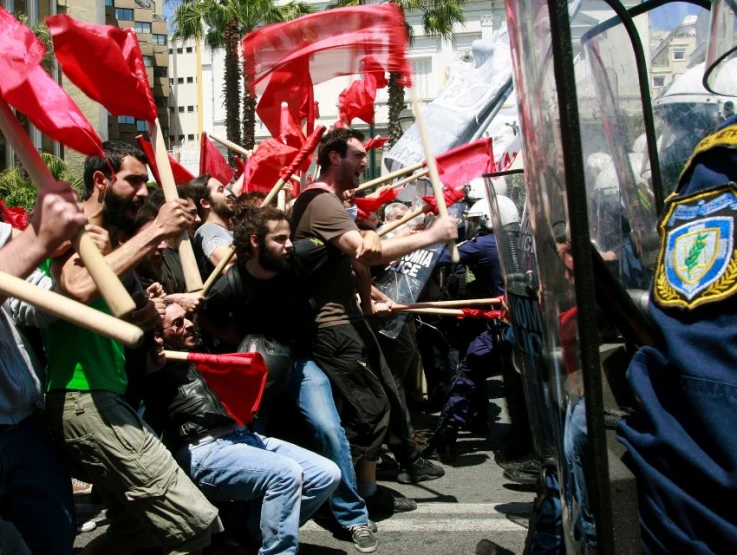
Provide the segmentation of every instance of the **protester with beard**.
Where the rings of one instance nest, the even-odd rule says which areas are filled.
[[[366,264],[378,265],[388,263],[425,246],[454,239],[457,233],[455,223],[448,218],[439,218],[431,229],[407,237],[380,241],[378,252],[365,256],[365,240],[343,206],[344,193],[356,189],[367,164],[362,133],[348,128],[332,130],[324,135],[318,148],[319,178],[297,197],[292,212],[292,227],[295,239],[318,243],[327,250],[326,261],[307,276],[316,309],[317,334],[312,349],[314,359],[330,378],[335,392],[343,402],[342,420],[357,466],[359,492],[377,512],[416,509],[414,501],[388,495],[376,486],[376,462],[389,423],[401,438],[401,448],[395,452],[402,467],[398,479],[407,483],[438,478],[444,474],[442,467],[422,458],[406,424],[396,385],[373,334],[363,317],[371,315],[370,282],[362,281],[359,285],[365,313],[359,308],[355,294],[357,284],[353,272]],[[369,275],[364,266],[363,276]]]
[[[223,351],[233,351],[247,334],[259,333],[290,347],[293,364],[282,393],[294,402],[304,418],[323,456],[335,462],[341,470],[341,482],[330,498],[330,508],[339,526],[351,534],[355,547],[363,553],[370,553],[376,550],[375,525],[370,521],[365,502],[358,493],[349,445],[334,402],[329,380],[310,357],[310,343],[314,330],[314,321],[307,291],[291,270],[289,261],[293,250],[288,221],[283,211],[270,207],[252,209],[235,220],[234,243],[239,262],[229,269],[226,276],[218,280],[209,294],[202,309],[201,322],[221,338]],[[256,425],[258,432],[264,429],[267,407],[262,405]]]
[[[148,373],[146,384],[147,419],[157,428],[163,430],[163,437],[181,466],[213,501],[260,501],[260,506],[246,522],[249,530],[262,539],[261,555],[296,554],[299,549],[299,526],[308,520],[330,495],[340,481],[340,471],[334,463],[305,449],[281,440],[264,436],[236,423],[196,369],[186,362],[169,362],[162,369]],[[167,348],[180,351],[196,351],[200,347],[192,321],[187,319],[185,310],[176,303],[167,306],[161,336]]]
[[[196,203],[199,214],[203,223],[197,230],[194,237],[193,245],[203,279],[207,279],[220,261],[227,253],[233,239],[230,220],[234,213],[234,197],[229,193],[221,182],[207,174],[190,181],[190,185],[194,190]],[[235,263],[235,259],[231,259],[228,267]]]
[[[42,332],[48,360],[48,392],[46,398],[46,413],[54,439],[62,447],[75,476],[93,484],[107,506],[110,525],[106,534],[94,539],[83,553],[133,553],[137,548],[159,546],[171,553],[197,553],[210,543],[210,533],[220,529],[217,511],[183,473],[167,450],[143,423],[137,413],[124,399],[128,386],[123,345],[59,319]],[[114,228],[131,235],[136,214],[148,195],[146,157],[138,148],[119,142],[105,142],[103,156],[91,156],[85,161],[83,210],[90,221],[110,231]],[[107,249],[105,259],[118,276],[125,277],[165,239],[177,235],[193,223],[184,201],[178,200],[163,205],[153,223],[114,250]],[[41,269],[55,277],[60,291],[105,313],[110,311],[76,253],[45,262]],[[160,317],[153,302],[138,293],[139,307],[128,319],[145,329],[159,325]],[[124,279],[127,286],[134,289],[130,279]]]

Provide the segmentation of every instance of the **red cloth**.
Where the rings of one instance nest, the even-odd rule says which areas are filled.
[[[447,207],[458,202],[466,196],[462,189],[443,189],[443,196]],[[422,199],[426,204],[431,207],[433,213],[438,214],[436,198],[433,194],[428,196],[423,196]]]
[[[394,201],[401,190],[401,188],[395,188],[393,189],[383,189],[371,195],[362,198],[356,197],[354,201],[358,208],[367,212],[374,212],[384,205]]]
[[[274,138],[279,138],[295,148],[300,148],[304,142],[305,138],[301,125],[303,118],[313,125],[316,117],[313,85],[310,79],[309,70],[309,59],[298,59],[292,63],[275,70],[272,75],[268,85],[262,94],[256,109],[256,113]],[[287,103],[290,117],[284,118],[281,112],[281,106],[283,102]]]
[[[235,170],[235,179],[239,179],[244,172],[246,168],[246,164],[244,162],[238,155],[234,156]]]
[[[131,29],[121,29],[115,26],[94,24],[73,19],[66,14],[44,18],[53,38],[55,54],[66,76],[90,98],[101,104],[114,116],[127,115],[150,122],[157,118],[157,109],[148,80],[146,69],[135,32]]]
[[[208,385],[216,394],[225,408],[238,424],[243,425],[251,422],[260,405],[267,380],[268,370],[262,355],[255,352],[216,355],[200,353],[189,353],[187,360],[194,363],[197,370],[201,373]]]
[[[353,119],[358,118],[372,126],[374,122],[374,107],[377,90],[387,86],[387,81],[383,67],[371,56],[366,56],[362,62],[364,76],[363,80],[355,81],[339,95],[339,106],[340,120],[350,125]]]
[[[0,212],[2,213],[3,221],[8,224],[17,229],[24,230],[28,224],[28,215],[25,209],[21,207],[7,207],[1,198],[0,201]]]
[[[201,175],[208,174],[219,181],[226,186],[230,183],[234,176],[234,171],[228,164],[226,160],[219,150],[207,137],[206,133],[203,132],[201,136],[201,144],[199,174]]]
[[[291,21],[262,27],[246,35],[242,42],[242,49],[246,72],[252,79],[258,90],[264,90],[277,69],[299,60],[308,61],[311,82],[315,85],[341,75],[352,75],[362,73],[362,62],[366,56],[372,56],[387,72],[402,72],[409,85],[411,70],[406,55],[408,36],[402,9],[394,4],[378,4],[346,7],[310,14]]]
[[[452,149],[436,157],[440,179],[446,187],[455,188],[462,187],[475,178],[479,177],[484,173],[494,172],[494,160],[491,138],[484,138]]]
[[[369,139],[364,143],[364,147],[367,152],[372,149],[381,148],[388,142],[390,136],[383,137],[379,136]]]
[[[154,150],[152,144],[141,136],[135,137],[139,146],[146,155],[151,171],[158,186],[161,188],[162,186],[156,163]],[[170,154],[169,159],[175,182],[176,185],[184,185],[196,177],[175,160]]]
[[[27,116],[32,123],[43,133],[55,140],[86,155],[102,155],[102,144],[97,134],[77,106],[64,90],[46,73],[40,65],[46,51],[45,47],[35,36],[30,29],[19,22],[8,12],[0,8],[0,94],[6,102]]]
[[[243,192],[259,191],[268,193],[279,180],[284,169],[292,163],[299,152],[296,148],[286,145],[275,139],[266,139],[260,142],[258,147],[248,161]]]
[[[462,308],[463,315],[457,317],[460,319],[468,318],[481,319],[499,319],[501,316],[501,311],[497,310],[484,310],[478,309]]]

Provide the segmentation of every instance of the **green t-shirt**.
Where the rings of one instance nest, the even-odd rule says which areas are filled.
[[[124,346],[120,343],[92,332],[61,319],[41,331],[48,360],[48,390],[103,390],[125,395],[128,382],[125,366]],[[102,298],[92,303],[91,307],[108,314],[112,313]],[[50,276],[51,259],[41,265],[40,270]]]

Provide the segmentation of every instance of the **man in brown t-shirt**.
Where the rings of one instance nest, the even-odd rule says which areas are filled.
[[[307,238],[318,239],[327,246],[327,259],[309,277],[316,313],[317,332],[313,347],[313,358],[331,379],[335,393],[343,402],[342,420],[357,468],[359,493],[366,499],[369,510],[412,510],[417,507],[414,501],[402,498],[388,499],[384,489],[380,496],[375,483],[376,461],[389,426],[401,440],[400,448],[395,451],[400,467],[399,482],[410,483],[439,478],[444,474],[442,467],[421,458],[402,411],[397,388],[374,335],[363,318],[372,314],[371,302],[362,296],[363,312],[356,301],[356,280],[353,273],[366,275],[365,266],[386,264],[420,248],[457,238],[456,222],[449,218],[439,218],[430,229],[405,237],[381,241],[377,250],[366,251],[364,238],[345,210],[342,200],[345,192],[356,188],[367,164],[362,133],[348,128],[332,130],[324,136],[318,149],[319,178],[298,197],[292,212],[292,227],[295,240]]]

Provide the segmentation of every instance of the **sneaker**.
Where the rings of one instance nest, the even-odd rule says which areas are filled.
[[[400,512],[409,512],[417,509],[417,504],[414,500],[403,497],[396,496],[386,489],[379,487],[375,494],[364,499],[370,515],[389,515]]]
[[[503,476],[509,480],[518,484],[527,485],[536,485],[542,470],[542,466],[538,460],[533,459],[517,465],[508,467],[503,471]]]
[[[425,481],[434,480],[440,478],[446,474],[442,466],[427,459],[420,457],[408,467],[400,469],[398,474],[397,481],[402,484],[413,484]]]
[[[76,496],[87,495],[91,494],[93,485],[74,478],[71,479],[72,485],[73,495]]]
[[[425,458],[437,458],[444,462],[454,462],[457,458],[457,450],[456,446],[458,431],[456,428],[448,426],[440,426],[424,447],[421,455]]]
[[[368,521],[368,525],[370,529],[373,533],[377,533],[378,531],[378,527],[376,523],[373,520],[369,519]]]
[[[354,546],[356,550],[362,553],[372,553],[377,550],[378,543],[369,523],[353,526],[349,528]]]

